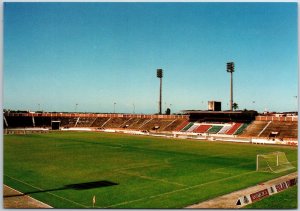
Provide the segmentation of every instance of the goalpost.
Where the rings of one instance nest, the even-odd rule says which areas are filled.
[[[295,168],[288,160],[284,152],[271,152],[273,153],[259,154],[257,155],[256,164],[256,171],[267,172],[272,172],[277,173],[289,170]]]

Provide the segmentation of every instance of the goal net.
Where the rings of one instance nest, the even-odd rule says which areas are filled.
[[[267,172],[272,172],[277,173],[289,170],[295,168],[288,160],[284,152],[271,152],[273,153],[262,154],[258,154],[257,156],[256,167],[256,171]]]

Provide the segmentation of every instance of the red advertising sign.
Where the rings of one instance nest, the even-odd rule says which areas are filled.
[[[279,192],[283,190],[287,189],[287,186],[285,182],[282,182],[282,183],[275,185],[277,192]]]
[[[288,186],[289,187],[293,186],[297,184],[297,181],[295,177],[294,179],[292,179],[286,182]]]
[[[267,189],[265,189],[260,191],[259,191],[255,193],[251,194],[250,195],[252,202],[259,200],[267,196],[269,196],[269,193]]]

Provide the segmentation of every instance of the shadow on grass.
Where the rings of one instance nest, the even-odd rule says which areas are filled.
[[[83,183],[71,184],[63,186],[63,187],[51,189],[43,190],[32,191],[18,194],[8,195],[4,195],[4,198],[13,197],[23,196],[31,194],[38,193],[48,192],[62,190],[70,189],[77,190],[85,190],[89,189],[106,187],[118,185],[118,183],[115,183],[110,181],[102,180],[103,181],[98,181]]]

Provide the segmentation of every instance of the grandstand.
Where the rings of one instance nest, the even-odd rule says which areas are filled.
[[[143,131],[155,133],[176,134],[182,135],[187,134],[196,138],[199,136],[210,137],[216,137],[220,139],[221,137],[230,138],[240,138],[250,140],[253,138],[267,139],[293,140],[297,142],[298,128],[298,121],[296,117],[273,117],[260,116],[254,111],[223,112],[207,111],[189,111],[181,115],[152,115],[130,114],[118,114],[66,113],[26,113],[4,112],[3,124],[5,129],[36,128],[43,128],[52,129],[52,122],[59,122],[60,129],[70,129],[107,130]]]
[[[253,121],[251,125],[247,128],[241,136],[244,137],[252,137],[269,138],[290,139],[295,139],[297,138],[298,130],[298,122],[296,121],[259,121],[255,120],[257,121]]]

